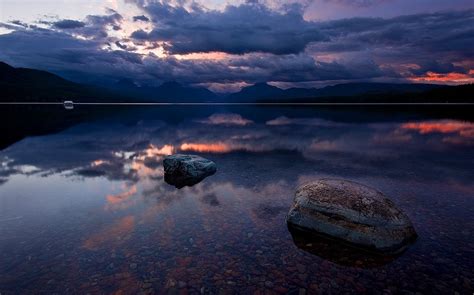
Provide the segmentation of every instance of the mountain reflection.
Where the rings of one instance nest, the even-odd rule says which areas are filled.
[[[446,120],[393,123],[377,123],[363,124],[332,121],[319,118],[294,118],[287,116],[281,116],[261,122],[255,121],[234,113],[218,113],[202,118],[188,118],[177,124],[154,120],[148,121],[142,120],[130,125],[113,123],[113,128],[102,122],[80,124],[63,133],[33,138],[28,138],[1,152],[0,183],[8,181],[9,175],[18,174],[29,175],[33,174],[69,172],[69,176],[94,177],[106,177],[112,180],[125,180],[136,182],[146,178],[162,178],[161,160],[163,156],[179,152],[192,153],[223,154],[242,152],[253,154],[258,158],[260,153],[266,153],[274,151],[285,151],[302,155],[308,161],[321,161],[344,166],[348,172],[361,168],[352,161],[342,162],[336,158],[373,158],[366,165],[365,170],[378,170],[377,162],[391,161],[407,154],[416,159],[418,153],[423,154],[449,150],[461,145],[468,147],[474,146],[474,123],[451,120]],[[211,124],[212,132],[208,131]]]

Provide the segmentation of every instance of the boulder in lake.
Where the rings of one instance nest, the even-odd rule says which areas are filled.
[[[208,159],[195,155],[175,154],[164,158],[163,163],[165,173],[164,178],[167,183],[173,185],[177,188],[181,188],[185,186],[191,186],[197,184],[205,178],[216,173],[216,164]]]
[[[287,224],[294,228],[312,233],[320,234],[349,244],[349,245],[384,254],[398,254],[407,248],[409,244],[415,240],[417,236],[412,224],[407,216],[391,201],[380,192],[367,186],[352,181],[333,179],[322,179],[301,186],[297,189],[293,204],[287,216]]]

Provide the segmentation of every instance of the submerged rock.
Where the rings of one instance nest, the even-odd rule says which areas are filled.
[[[417,235],[408,217],[401,211],[386,197],[380,192],[367,186],[350,181],[333,179],[322,179],[301,186],[297,189],[293,205],[287,216],[288,225],[297,229],[323,235],[367,250],[385,254],[397,254],[406,249],[410,243],[416,239]]]
[[[352,245],[342,240],[329,237],[329,236],[300,229],[288,223],[288,229],[292,237],[294,244],[300,249],[311,254],[340,265],[361,268],[376,268],[390,263],[398,257],[398,254],[388,255],[387,254],[381,255],[378,253],[364,250],[363,248],[351,246]]]
[[[164,178],[167,183],[173,185],[178,188],[195,185],[207,177],[214,174],[217,171],[215,163],[202,157],[194,155],[175,154],[164,158],[163,163],[165,173]]]

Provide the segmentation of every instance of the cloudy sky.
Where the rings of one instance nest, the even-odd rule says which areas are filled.
[[[165,81],[176,81],[186,84],[206,87],[219,92],[235,91],[244,86],[263,81],[282,87],[314,87],[353,81],[420,82],[459,84],[474,81],[474,2],[470,0],[297,0],[290,1],[270,0],[225,1],[219,0],[175,0],[171,1],[151,0],[1,0],[0,5],[0,60],[16,66],[36,68],[51,71],[76,81],[94,83],[112,83],[125,77],[143,85],[157,85]]]

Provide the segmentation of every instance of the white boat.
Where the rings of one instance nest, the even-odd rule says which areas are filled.
[[[63,104],[66,110],[70,110],[74,109],[74,102],[72,101],[67,101],[69,100],[65,101],[64,100]]]

